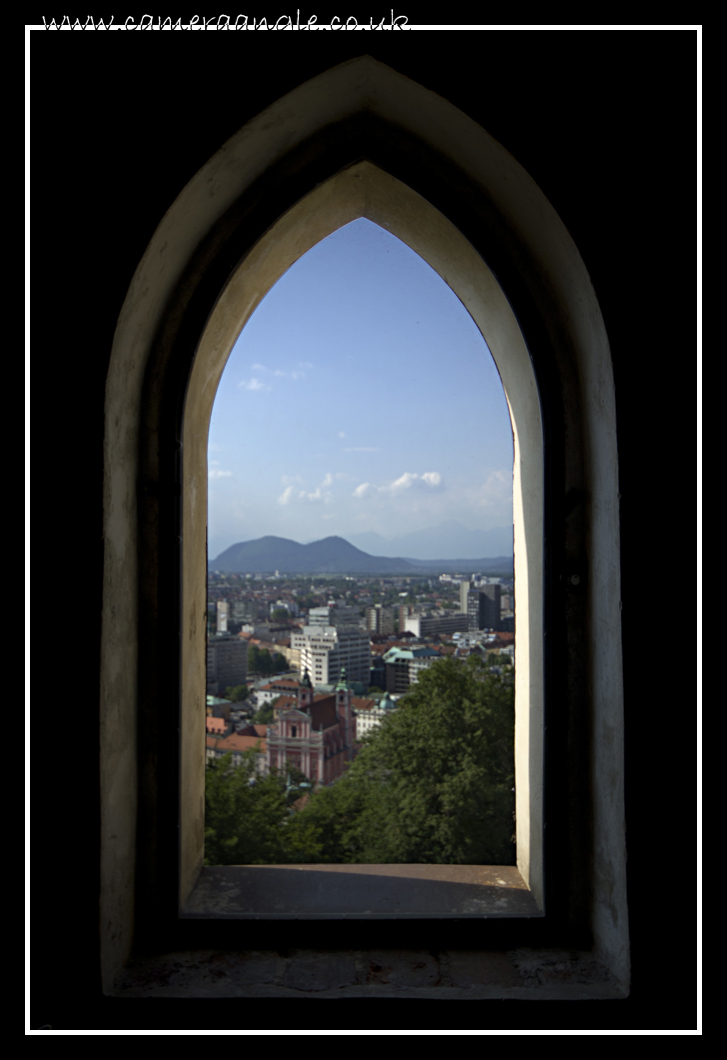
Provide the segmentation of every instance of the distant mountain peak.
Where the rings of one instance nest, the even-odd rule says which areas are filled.
[[[454,560],[421,560],[409,557],[374,556],[362,550],[344,538],[334,535],[304,545],[289,539],[268,535],[261,538],[233,545],[208,562],[210,569],[228,573],[272,573],[277,570],[287,574],[394,574],[411,575],[424,573],[429,574],[441,564],[441,571],[450,569]],[[461,567],[484,571],[488,565],[496,564],[498,569],[512,563],[511,559],[500,553],[496,559],[456,560]]]

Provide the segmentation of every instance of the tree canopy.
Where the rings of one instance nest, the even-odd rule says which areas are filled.
[[[258,724],[270,724],[274,719],[274,703],[263,703],[253,715],[253,723]],[[275,702],[277,702],[280,698],[278,696]]]
[[[248,673],[271,674],[283,672],[287,669],[288,665],[286,658],[279,652],[273,652],[272,655],[268,649],[261,649],[256,645],[250,644],[248,650]]]
[[[264,777],[256,776],[256,750],[243,751],[241,765],[233,766],[231,754],[209,762],[206,771],[205,800],[205,865],[242,864],[275,864],[316,861],[320,850],[312,826],[296,828],[294,835],[287,826],[291,819],[290,803],[301,794],[299,788],[287,790],[286,779],[274,772]],[[297,769],[290,781],[296,785],[300,778]]]
[[[322,861],[376,863],[514,864],[514,689],[497,677],[488,674],[479,658],[460,661],[445,657],[424,671],[393,714],[364,738],[362,749],[346,774],[332,786],[316,792],[294,820],[293,827],[314,822],[322,847]]]
[[[232,702],[241,702],[248,698],[249,690],[247,684],[238,684],[240,685],[226,687],[224,691],[224,698]]]
[[[443,658],[424,671],[396,709],[364,737],[360,752],[344,776],[331,785],[313,792],[303,807],[292,813],[285,779],[275,775],[255,779],[254,751],[243,754],[243,766],[236,768],[216,762],[208,767],[206,853],[207,864],[324,862],[352,863],[514,864],[514,690],[512,684],[488,672],[483,659],[473,656],[465,661]]]

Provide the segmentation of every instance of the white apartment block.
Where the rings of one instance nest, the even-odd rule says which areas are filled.
[[[291,649],[300,650],[300,673],[308,672],[313,685],[335,684],[341,676],[341,669],[345,666],[347,679],[352,682],[362,682],[366,688],[369,684],[371,660],[370,641],[368,635],[355,628],[340,626],[306,625],[302,633],[291,634]]]
[[[469,627],[469,618],[467,614],[454,612],[447,615],[426,615],[416,614],[405,617],[405,631],[412,632],[418,638],[434,635],[440,633],[453,633],[459,631],[467,631]]]
[[[310,609],[308,615],[308,622],[309,626],[326,627],[352,627],[358,629],[359,625],[359,616],[357,607],[337,604],[328,606]]]

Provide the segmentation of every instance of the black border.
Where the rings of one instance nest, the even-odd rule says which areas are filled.
[[[680,885],[676,910],[670,879],[692,877],[693,826],[687,753],[693,668],[684,653],[691,546],[687,530],[685,367],[694,336],[693,290],[695,31],[623,31],[554,33],[357,35],[295,40],[249,35],[244,38],[34,34],[32,41],[32,268],[35,467],[43,470],[33,539],[36,581],[45,587],[37,619],[50,599],[75,618],[74,631],[44,629],[40,672],[64,676],[72,688],[72,705],[53,713],[50,739],[31,741],[33,869],[31,1025],[87,1029],[153,1025],[198,1026],[200,1006],[171,1002],[159,1009],[101,998],[98,975],[98,859],[97,684],[101,574],[101,450],[104,381],[114,327],[130,278],[160,218],[190,177],[243,122],[302,81],[364,50],[447,98],[477,120],[518,159],[549,198],[576,241],[596,288],[610,338],[616,383],[621,492],[628,875],[633,984],[630,998],[614,1003],[518,1007],[517,1025],[683,1029],[694,1027],[693,901]],[[463,1026],[465,1021],[512,1021],[500,1003],[490,1003],[470,1015],[445,1016],[439,1006],[416,1007],[418,1026]],[[215,1006],[214,1026],[242,1023]],[[302,1018],[286,1001],[286,1021]],[[82,644],[82,673],[72,660]]]

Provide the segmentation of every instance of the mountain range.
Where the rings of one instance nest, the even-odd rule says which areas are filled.
[[[350,534],[345,538],[353,545],[371,554],[384,557],[405,557],[416,560],[437,560],[448,559],[455,560],[461,557],[492,557],[513,556],[513,525],[484,530],[471,531],[455,520],[449,520],[432,527],[397,536],[383,536],[374,532]]]
[[[289,574],[404,574],[431,573],[436,569],[443,571],[466,569],[481,571],[504,572],[512,569],[512,557],[502,556],[484,559],[436,560],[425,561],[398,557],[372,556],[340,537],[334,536],[303,545],[292,540],[273,536],[266,536],[258,539],[233,545],[208,562],[210,569],[225,573],[271,573],[277,570]]]

